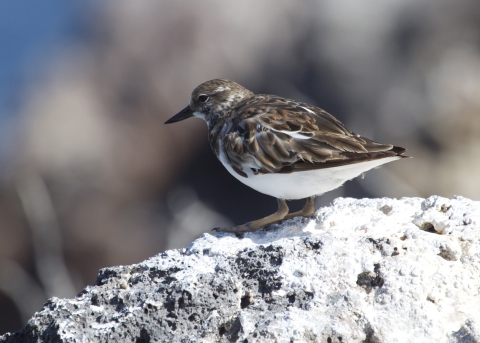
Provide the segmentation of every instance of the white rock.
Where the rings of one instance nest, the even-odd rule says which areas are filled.
[[[105,342],[109,341],[168,342],[375,342],[480,342],[480,203],[460,197],[449,199],[433,196],[427,199],[414,198],[392,199],[336,199],[331,206],[319,209],[311,220],[297,218],[263,231],[246,234],[239,238],[232,234],[205,234],[184,249],[168,251],[136,265],[111,268],[102,270],[95,286],[89,287],[74,300],[52,299],[32,319],[27,327],[18,333],[4,335],[0,342],[44,342],[46,337],[57,337],[59,342]]]

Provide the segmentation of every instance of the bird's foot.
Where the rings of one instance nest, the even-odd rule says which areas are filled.
[[[302,210],[293,213],[287,214],[284,218],[284,220],[292,219],[292,218],[300,216],[304,217],[308,217],[312,215],[315,211],[314,201],[314,197],[309,197],[311,198],[307,198],[306,202]]]
[[[277,199],[278,205],[278,210],[273,214],[264,218],[252,221],[242,225],[237,226],[230,228],[216,228],[212,230],[220,232],[229,232],[239,234],[243,233],[256,231],[268,225],[281,221],[287,215],[288,211],[288,207],[284,199]]]

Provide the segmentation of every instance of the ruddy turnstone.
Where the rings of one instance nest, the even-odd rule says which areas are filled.
[[[233,176],[246,185],[260,192],[278,198],[278,212],[264,218],[231,228],[217,228],[218,231],[239,233],[253,231],[272,223],[297,216],[308,216],[314,213],[314,197],[337,188],[346,181],[356,177],[371,169],[392,161],[403,158],[406,149],[388,144],[380,144],[350,131],[337,119],[325,111],[315,106],[273,95],[254,94],[237,83],[224,79],[214,79],[201,84],[192,93],[189,105],[164,123],[173,123],[192,117],[197,117],[206,121],[208,128],[210,145],[220,161]],[[290,213],[285,199],[305,199],[306,203],[301,211]]]

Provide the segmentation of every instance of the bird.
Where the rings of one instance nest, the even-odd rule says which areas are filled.
[[[214,79],[202,83],[193,90],[189,103],[185,108],[164,123],[170,124],[194,117],[203,119],[207,123],[209,143],[216,156],[231,175],[244,184],[261,193],[277,198],[278,211],[266,217],[233,227],[216,228],[217,231],[230,232],[238,234],[255,231],[271,224],[299,216],[308,217],[315,212],[314,197],[337,188],[347,181],[383,164],[404,158],[406,149],[392,144],[382,144],[356,134],[345,127],[343,123],[323,109],[303,102],[267,94],[255,94],[237,83],[226,79]],[[296,200],[306,199],[304,207],[298,212],[290,213],[286,200]]]

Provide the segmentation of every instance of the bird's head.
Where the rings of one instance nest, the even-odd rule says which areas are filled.
[[[247,99],[254,95],[253,93],[235,82],[224,79],[214,79],[203,83],[194,89],[192,93],[189,105],[164,123],[167,124],[177,122],[192,117],[196,117],[204,119],[210,127],[210,123],[215,122],[220,118],[228,117],[231,113],[231,110],[235,108]]]

